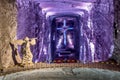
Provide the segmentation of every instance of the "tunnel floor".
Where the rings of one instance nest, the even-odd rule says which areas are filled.
[[[0,71],[0,75],[3,75],[17,72],[21,71],[32,70],[36,69],[51,68],[66,68],[64,67],[69,68],[93,68],[102,69],[114,71],[120,71],[120,65],[118,64],[113,60],[109,60],[104,62],[88,63],[86,64],[80,63],[49,63],[51,64],[47,63],[36,63],[32,66],[21,67],[17,65],[13,66],[8,67],[10,68],[2,69]]]
[[[1,75],[0,80],[120,80],[120,72],[107,70],[102,69],[88,68],[47,68],[43,69],[39,69],[24,71],[10,74],[4,75],[6,76],[2,76]]]

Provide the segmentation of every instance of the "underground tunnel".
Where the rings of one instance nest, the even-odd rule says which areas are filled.
[[[3,11],[2,15],[3,21],[1,20],[0,24],[2,25],[0,29],[1,31],[0,35],[1,41],[2,46],[0,46],[1,51],[0,55],[0,63],[1,75],[11,73],[22,71],[37,69],[45,68],[46,70],[49,68],[57,68],[59,72],[58,68],[63,69],[63,72],[68,69],[68,73],[72,74],[73,76],[77,75],[76,70],[80,70],[84,72],[83,69],[84,69],[86,73],[90,73],[89,71],[93,70],[94,71],[98,71],[101,75],[105,74],[103,70],[109,70],[111,71],[109,75],[113,75],[114,74],[119,75],[119,73],[113,71],[120,71],[119,66],[119,20],[118,11],[117,7],[118,7],[117,1],[109,0],[53,0],[18,0],[14,1],[10,0],[1,2],[1,7],[2,5],[1,11]],[[24,66],[21,66],[21,62],[25,64],[24,61],[32,62],[32,66],[28,65]],[[103,80],[99,74],[98,80]],[[27,51],[32,54],[27,56]],[[4,14],[6,9],[9,13]],[[10,22],[6,20],[12,20]],[[71,71],[69,73],[69,67]],[[59,75],[63,73],[58,73]],[[114,78],[112,76],[111,80]],[[57,74],[56,71],[54,74]],[[80,77],[75,78],[79,79]],[[17,40],[16,42],[13,40]],[[25,55],[22,53],[26,53]],[[5,5],[2,4],[7,4]],[[118,79],[119,80],[119,76]]]

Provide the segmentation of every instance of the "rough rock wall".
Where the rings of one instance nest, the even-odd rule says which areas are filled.
[[[17,21],[16,20],[16,10],[15,1],[13,0],[0,0],[0,68],[2,64],[2,67],[8,67],[8,66],[13,64],[11,50],[10,44],[9,44],[11,40],[15,38],[16,34]]]
[[[119,64],[120,62],[120,7],[119,3],[120,5],[120,0],[114,0],[114,8],[115,14],[115,18],[114,22],[115,20],[114,29],[114,35],[115,33],[114,37],[114,41],[115,47],[113,57]]]

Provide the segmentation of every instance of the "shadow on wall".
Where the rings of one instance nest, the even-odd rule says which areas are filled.
[[[12,58],[14,62],[15,65],[19,65],[19,62],[17,60],[19,59],[16,59],[16,56],[19,55],[17,48],[11,43],[10,44],[12,51]]]

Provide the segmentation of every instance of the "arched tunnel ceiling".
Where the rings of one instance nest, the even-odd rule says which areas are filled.
[[[95,5],[95,3],[101,2],[100,0],[29,0],[32,1],[36,3],[41,3],[39,5],[42,10],[42,12],[46,14],[47,16],[50,15],[58,13],[76,13],[80,15],[84,14],[82,13],[84,12],[80,10],[84,10],[88,12],[89,13],[92,8],[93,5]],[[109,2],[109,0],[102,0],[102,2],[103,3]],[[21,0],[18,0],[16,1],[21,2]],[[92,4],[93,2],[94,4]]]
[[[83,12],[84,10],[88,12],[91,10],[93,4],[89,2],[84,2],[78,1],[80,2],[76,1],[69,1],[65,0],[67,1],[39,1],[37,2],[41,4],[39,5],[42,9],[43,13],[46,13],[47,16],[49,16],[56,13],[77,13],[81,15],[83,14]],[[83,11],[81,11],[82,9]]]

